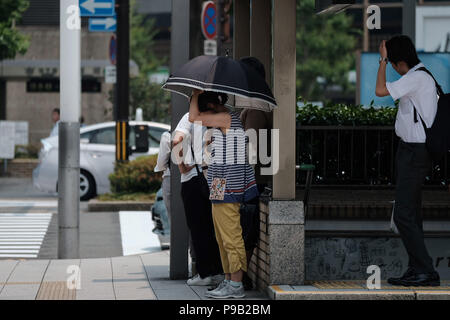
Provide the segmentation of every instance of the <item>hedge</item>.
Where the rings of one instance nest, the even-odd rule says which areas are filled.
[[[319,107],[311,104],[307,104],[302,107],[297,107],[297,122],[302,125],[326,125],[367,126],[393,126],[395,122],[395,118],[397,113],[397,108],[385,107],[374,108],[373,106],[367,107],[360,105],[330,104],[323,107]]]
[[[130,193],[143,192],[154,193],[160,188],[162,181],[162,174],[153,172],[156,165],[157,155],[152,155],[150,156],[141,156],[134,160],[127,162],[116,162],[114,172],[109,175],[111,190],[114,193]]]

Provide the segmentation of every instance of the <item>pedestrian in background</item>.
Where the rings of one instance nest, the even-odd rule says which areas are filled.
[[[50,133],[50,136],[54,136],[58,135],[58,130],[60,118],[60,109],[58,108],[54,108],[52,111],[51,117],[52,119],[53,124],[54,124],[52,129]]]
[[[171,133],[168,131],[166,131],[161,135],[159,151],[157,159],[157,163],[154,169],[155,172],[159,172],[163,171],[162,182],[162,189],[163,199],[168,217],[169,225],[168,227],[170,231],[171,219],[170,196],[170,167],[171,145]],[[166,225],[162,228],[165,229]]]
[[[424,243],[421,188],[426,176],[429,172],[431,165],[431,156],[426,146],[426,136],[425,127],[430,128],[434,121],[437,110],[437,93],[435,81],[427,72],[417,55],[414,45],[409,37],[403,35],[394,37],[387,41],[382,40],[379,50],[381,55],[379,65],[376,87],[376,95],[381,97],[390,95],[394,100],[400,99],[398,112],[395,124],[395,131],[400,140],[396,157],[396,167],[397,175],[394,214],[394,221],[399,232],[409,257],[408,269],[401,278],[388,278],[388,282],[394,285],[415,286],[440,286],[440,278],[433,266],[433,262]],[[402,76],[399,80],[392,82],[386,82],[386,68],[389,61],[395,70]]]

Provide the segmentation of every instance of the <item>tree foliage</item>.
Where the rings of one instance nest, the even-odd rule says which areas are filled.
[[[296,32],[297,58],[297,94],[306,100],[323,99],[323,89],[330,85],[337,84],[345,88],[348,84],[347,77],[348,72],[354,68],[354,52],[356,41],[355,35],[358,31],[352,30],[351,23],[351,18],[343,13],[332,15],[319,15],[315,14],[315,0],[303,0],[297,2],[297,28]],[[319,84],[317,81],[318,76],[324,79],[324,84]]]
[[[154,38],[157,33],[155,26],[155,21],[142,14],[138,13],[137,8],[136,1],[131,1],[130,37],[130,58],[135,61],[139,67],[139,76],[130,79],[130,110],[134,115],[138,107],[143,109],[144,120],[148,120],[160,122],[168,122],[169,118],[168,109],[169,109],[170,95],[166,92],[162,90],[160,84],[154,84],[149,82],[149,74],[157,70],[157,68],[167,63],[167,59],[161,59],[156,56],[154,50],[155,43]]]
[[[17,53],[24,54],[29,46],[29,38],[22,34],[15,28],[15,24],[21,17],[23,13],[28,7],[29,3],[25,0],[1,0],[0,3],[0,61],[4,59],[11,59],[15,57]]]

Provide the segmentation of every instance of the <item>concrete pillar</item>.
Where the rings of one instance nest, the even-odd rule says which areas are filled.
[[[171,242],[169,275],[171,279],[186,279],[188,276],[188,252],[189,234],[185,217],[184,209],[181,197],[181,191],[180,174],[177,166],[172,163],[171,168],[171,221],[170,244]],[[172,0],[172,21],[171,44],[171,70],[175,70],[188,61],[190,52],[189,40],[190,20],[190,1],[182,0]],[[171,99],[171,127],[174,129],[183,115],[188,111],[188,103],[186,98],[176,94],[172,94]]]
[[[273,13],[273,90],[278,106],[274,111],[274,128],[279,130],[279,171],[273,176],[273,198],[277,200],[290,200],[295,199],[295,153],[296,145],[295,141],[296,135],[296,0],[284,0],[274,2]]]
[[[402,13],[403,17],[402,22],[402,33],[405,35],[409,36],[413,42],[414,44],[416,35],[415,36],[416,14],[416,1],[407,0],[403,0],[403,9]]]
[[[272,8],[272,0],[251,0],[250,32],[250,55],[259,59],[263,64],[266,70],[266,80],[269,85],[272,83],[271,73],[272,67],[272,52],[271,48],[272,42],[272,35],[271,24],[272,16],[271,12]]]
[[[246,56],[250,56],[250,0],[234,0],[234,24],[233,49],[234,59],[239,59]]]

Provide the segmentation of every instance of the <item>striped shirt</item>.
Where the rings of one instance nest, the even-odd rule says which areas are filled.
[[[247,152],[247,138],[237,112],[230,112],[231,118],[231,126],[225,135],[220,129],[214,129],[212,136],[212,140],[211,161],[208,170],[207,176],[208,184],[210,187],[214,178],[226,178],[226,183],[224,200],[212,200],[213,203],[232,203],[248,201],[259,195],[256,184],[254,172],[252,166],[248,163]]]

